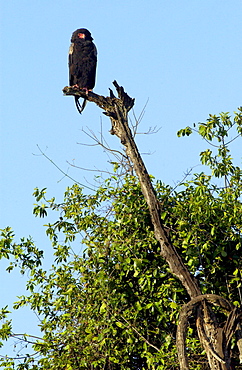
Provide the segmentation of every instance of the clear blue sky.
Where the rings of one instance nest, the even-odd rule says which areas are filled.
[[[196,138],[177,139],[176,132],[181,128],[206,119],[210,113],[217,114],[222,111],[232,112],[242,105],[242,50],[241,46],[242,28],[242,0],[149,0],[90,0],[86,1],[74,0],[5,0],[0,2],[1,6],[1,139],[0,229],[10,225],[16,233],[17,238],[31,235],[39,247],[50,253],[50,244],[41,225],[46,222],[33,218],[32,211],[34,200],[32,194],[35,187],[47,187],[49,197],[56,196],[60,202],[66,187],[72,184],[71,180],[64,177],[50,162],[40,155],[37,145],[64,171],[81,183],[93,182],[93,172],[79,170],[68,165],[67,161],[88,169],[110,169],[108,158],[99,147],[82,146],[77,143],[93,143],[81,130],[88,128],[99,135],[101,121],[106,138],[112,147],[120,148],[118,139],[109,135],[110,122],[94,104],[89,103],[81,117],[76,111],[72,97],[63,97],[62,88],[68,84],[67,55],[72,32],[78,28],[84,27],[90,30],[98,50],[98,66],[95,92],[106,96],[115,78],[136,101],[134,111],[138,117],[148,98],[150,98],[139,131],[147,131],[150,126],[162,127],[155,136],[140,135],[137,139],[141,153],[153,153],[144,157],[149,172],[166,183],[173,184],[182,179],[184,173],[191,167],[199,164],[198,152],[208,146]],[[4,261],[0,265],[0,277],[5,283],[0,286],[0,307],[13,301],[16,294],[24,294],[24,278],[19,278],[17,274],[4,273]],[[16,331],[34,331],[32,322],[23,309],[17,316]],[[241,159],[241,151],[238,144],[235,148],[235,155]],[[199,165],[195,170],[200,171]]]

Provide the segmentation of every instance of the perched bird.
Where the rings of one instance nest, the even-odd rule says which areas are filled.
[[[70,86],[81,89],[85,90],[88,96],[88,91],[90,91],[94,88],[95,84],[96,69],[97,61],[97,50],[95,45],[92,41],[91,33],[85,28],[81,28],[76,30],[72,35],[70,48],[69,49],[69,82]],[[86,99],[84,99],[82,106],[79,102],[79,97],[75,96],[75,103],[78,111],[81,115],[81,113],[85,107],[86,103]]]

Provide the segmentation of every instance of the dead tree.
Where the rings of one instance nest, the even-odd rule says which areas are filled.
[[[141,189],[148,206],[152,223],[154,227],[154,235],[160,245],[161,251],[161,256],[165,259],[169,266],[171,273],[178,278],[186,290],[190,298],[189,302],[183,306],[180,312],[176,341],[178,357],[181,370],[189,370],[189,366],[186,354],[186,337],[188,320],[191,315],[195,316],[196,324],[199,338],[202,345],[206,352],[209,365],[211,370],[226,370],[231,369],[231,338],[235,334],[240,354],[240,360],[242,364],[242,331],[240,325],[241,312],[223,297],[212,294],[206,294],[202,295],[196,280],[191,274],[172,244],[160,217],[161,209],[148,173],[137,147],[128,123],[128,113],[134,105],[134,99],[130,97],[119,84],[115,81],[113,83],[116,89],[118,97],[116,97],[110,88],[110,96],[106,97],[95,94],[91,91],[87,96],[85,91],[66,87],[63,90],[64,94],[85,98],[99,106],[111,120],[111,128],[110,133],[117,136],[125,148],[126,153],[133,164],[135,172],[139,179]],[[222,328],[215,314],[212,308],[214,305],[219,306],[228,313],[227,319]]]

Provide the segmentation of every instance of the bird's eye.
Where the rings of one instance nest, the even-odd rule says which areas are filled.
[[[78,33],[78,37],[82,39],[86,38],[85,37],[85,34],[83,33]]]

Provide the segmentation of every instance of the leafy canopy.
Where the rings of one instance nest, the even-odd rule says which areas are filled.
[[[0,366],[6,369],[69,369],[115,369],[125,370],[158,369],[178,369],[175,341],[176,324],[180,308],[189,299],[183,287],[170,273],[167,265],[160,255],[160,250],[154,235],[149,213],[136,177],[129,175],[122,177],[115,174],[104,181],[93,194],[84,194],[83,189],[76,184],[67,189],[60,204],[55,198],[47,199],[46,189],[33,191],[36,201],[33,215],[48,219],[48,213],[56,212],[56,221],[45,225],[47,234],[52,244],[54,260],[51,270],[45,271],[42,266],[43,252],[36,247],[31,239],[21,239],[19,243],[14,242],[14,233],[9,227],[1,231],[1,242],[0,257],[9,259],[8,271],[19,267],[20,273],[30,275],[26,288],[29,294],[19,297],[14,306],[15,310],[27,304],[40,318],[41,338],[31,337],[31,333],[19,336],[17,346],[27,345],[24,351],[14,359],[2,356]],[[242,135],[242,109],[240,107],[233,120],[226,112],[218,116],[210,115],[207,122],[180,130],[177,135],[184,136],[196,132],[212,146],[200,153],[201,163],[210,169],[185,180],[175,189],[158,181],[153,180],[161,208],[161,217],[173,243],[191,272],[197,277],[203,293],[213,293],[226,297],[235,305],[241,305],[241,273],[242,269],[241,246],[242,211],[241,201],[242,183],[242,172],[240,167],[234,165],[230,150],[233,139]],[[190,322],[188,345],[191,369],[206,369],[206,359],[194,331],[194,323]],[[9,309],[5,306],[1,311],[2,326],[0,333],[3,342],[14,336],[14,324],[7,317]],[[230,138],[231,131],[236,131],[236,137]]]

